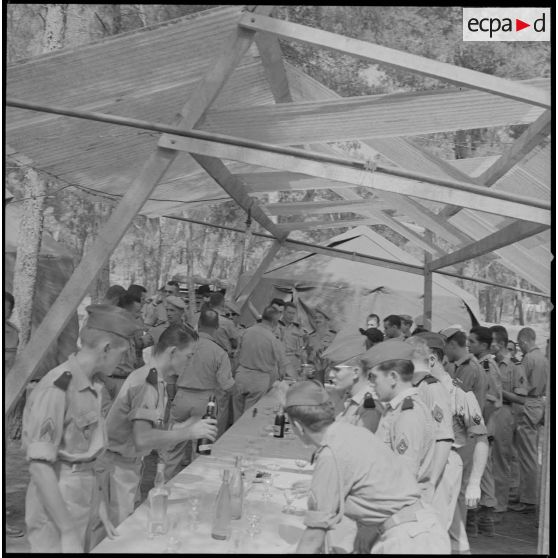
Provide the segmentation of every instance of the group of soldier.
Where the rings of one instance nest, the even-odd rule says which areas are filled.
[[[301,552],[321,549],[328,532],[344,514],[358,522],[355,550],[362,552],[469,552],[468,537],[481,531],[493,535],[495,518],[508,507],[514,453],[519,465],[519,512],[531,512],[537,501],[537,433],[543,418],[548,362],[537,347],[533,329],[523,328],[517,340],[524,357],[520,363],[511,360],[505,328],[473,328],[469,334],[457,327],[434,334],[418,323],[411,336],[412,317],[392,315],[384,319],[382,334],[379,316],[369,315],[360,352],[349,345],[334,346],[329,314],[321,308],[308,311],[314,331],[307,332],[297,320],[299,308],[293,303],[274,298],[250,328],[239,327],[237,307],[226,302],[222,292],[204,292],[200,309],[191,317],[176,282],[168,282],[157,297],[146,301],[146,290],[138,285],[110,288],[102,304],[89,306],[80,334],[80,349],[43,377],[30,394],[24,412],[22,439],[31,475],[26,502],[27,532],[32,551],[79,552],[91,550],[104,536],[115,537],[117,527],[138,505],[145,457],[155,451],[168,480],[193,459],[193,439],[216,439],[274,385],[287,395],[283,402],[295,431],[307,444],[316,446],[316,466],[308,500],[307,529],[297,549]],[[201,419],[211,395],[217,397],[217,419]]]

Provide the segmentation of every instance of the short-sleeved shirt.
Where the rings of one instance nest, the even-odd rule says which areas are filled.
[[[487,354],[477,360],[487,375],[488,377],[488,388],[486,394],[486,400],[493,403],[496,408],[502,407],[502,383],[499,368],[494,358],[491,354]]]
[[[161,375],[151,363],[147,364],[131,373],[123,384],[107,415],[106,420],[108,440],[108,449],[128,458],[141,457],[150,453],[150,449],[141,454],[135,448],[133,433],[134,420],[144,420],[149,422],[156,428],[161,426],[164,419],[165,408],[167,400],[166,385]],[[150,381],[147,380],[151,370],[156,370],[150,377]]]
[[[419,483],[426,483],[430,481],[435,447],[436,430],[433,417],[419,395],[417,388],[411,387],[404,390],[390,401],[386,403],[384,411],[378,427],[377,434],[381,440],[406,462],[410,470],[416,477]],[[408,398],[412,401],[412,408],[405,408],[410,406]]]
[[[435,440],[440,441],[444,440],[449,441],[453,441],[454,437],[453,430],[450,397],[448,392],[444,386],[435,378],[429,374],[425,374],[421,372],[413,376],[413,386],[418,389],[418,394],[426,406],[434,420],[435,432]]]
[[[511,358],[505,355],[498,363],[503,392],[504,391],[520,395],[527,395],[528,386],[524,368],[522,365],[512,362]]]
[[[222,314],[219,314],[219,327],[214,335],[214,337],[218,344],[226,351],[229,356],[233,354],[235,348],[233,348],[233,341],[237,348],[241,336],[239,330],[235,325],[234,322]],[[194,322],[197,329],[200,315],[200,312],[196,312],[194,318]]]
[[[371,525],[380,524],[404,507],[414,504],[419,499],[420,489],[414,477],[402,461],[373,434],[366,429],[342,422],[337,421],[329,426],[315,455],[315,464],[308,501],[308,509],[304,522],[305,526],[324,529],[332,529],[341,519],[343,514],[356,521]]]
[[[9,371],[13,365],[16,355],[19,342],[19,333],[17,327],[9,321],[4,321],[4,354],[5,372]]]
[[[122,377],[126,378],[133,370],[137,368],[136,364],[138,359],[138,344],[141,344],[142,331],[138,324],[138,329],[129,340],[129,345],[120,362],[110,376]]]
[[[287,356],[295,355],[299,357],[301,356],[302,350],[305,345],[306,333],[302,327],[297,323],[293,322],[289,324],[285,324],[283,331],[283,343],[284,343]]]
[[[53,463],[61,460],[71,463],[94,460],[104,449],[107,441],[104,420],[101,413],[101,397],[102,383],[90,380],[82,370],[75,356],[71,355],[68,360],[46,374],[32,391],[23,412],[22,444],[25,449],[27,460],[41,460]],[[63,385],[66,371],[71,372],[71,378],[64,389],[55,384]]]
[[[541,396],[546,394],[546,385],[549,374],[549,362],[544,356],[542,352],[538,347],[534,347],[527,352],[523,357],[521,363],[525,371],[528,384],[528,395]]]
[[[278,370],[281,378],[290,368],[283,345],[274,335],[270,328],[260,324],[255,324],[247,329],[242,338],[238,356],[239,366],[238,371],[243,369],[253,371],[258,371],[273,375]]]
[[[471,353],[455,362],[454,378],[460,380],[463,391],[473,391],[482,410],[484,410],[486,399],[486,395],[488,388],[488,378],[486,374],[479,364],[477,360]]]
[[[322,358],[322,354],[329,346],[335,337],[336,332],[332,330],[327,330],[321,333],[316,330],[308,334],[307,343],[307,347],[310,349],[309,354],[309,362],[313,364],[317,370],[321,371],[325,370],[327,363],[327,359]]]
[[[148,303],[144,306],[143,313],[143,318],[145,326],[153,327],[167,321],[167,315],[165,305],[163,301],[156,302],[152,302]]]
[[[376,432],[381,417],[383,412],[383,405],[378,399],[376,394],[371,386],[365,386],[356,393],[347,397],[344,403],[344,409],[337,415],[336,420],[342,422],[364,427],[372,432]],[[364,407],[364,402],[367,394],[371,395],[374,401],[375,408],[368,408]]]
[[[232,376],[230,359],[226,352],[211,335],[205,332],[200,332],[196,350],[188,362],[185,369],[178,378],[176,383],[178,387],[199,390],[210,390],[223,391],[230,390],[234,384],[234,380]]]
[[[457,379],[453,379],[446,373],[440,378],[440,382],[450,394],[450,407],[453,419],[454,443],[451,445],[455,448],[459,448],[465,446],[471,437],[486,435],[487,431],[480,407],[473,391],[465,392],[460,386],[461,382]]]

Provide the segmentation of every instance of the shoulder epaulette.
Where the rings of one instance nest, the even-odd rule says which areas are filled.
[[[158,374],[156,369],[155,368],[151,368],[146,378],[147,383],[151,384],[155,387],[157,387],[158,381]]]
[[[414,405],[412,397],[409,396],[404,399],[402,405],[402,410],[406,410],[413,409],[414,407]]]
[[[486,359],[484,360],[483,360],[481,364],[485,371],[489,371],[490,369],[490,365],[488,360]]]
[[[427,384],[431,384],[436,383],[439,381],[438,379],[431,375],[427,375],[424,379],[424,382],[425,380]]]
[[[453,378],[452,381],[453,385],[460,387],[463,383],[461,379],[457,378]]]
[[[329,332],[335,334],[337,334],[337,331],[330,329]]]
[[[63,391],[67,391],[70,382],[72,378],[72,373],[69,371],[64,371],[58,378],[58,379],[53,382],[54,385]]]
[[[374,400],[374,399],[371,393],[366,393],[364,397],[363,406],[365,408],[375,408],[376,406]]]

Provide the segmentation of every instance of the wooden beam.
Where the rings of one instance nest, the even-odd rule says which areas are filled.
[[[502,247],[518,242],[523,239],[540,233],[547,229],[547,226],[527,222],[517,221],[478,241],[468,245],[454,252],[436,260],[430,263],[431,270],[435,270],[457,264],[480,256],[496,250]]]
[[[385,47],[365,41],[354,39],[326,31],[290,22],[253,14],[246,14],[240,18],[240,25],[248,29],[267,32],[280,37],[329,49],[391,67],[434,78],[458,85],[481,90],[546,108],[551,108],[551,99],[550,92],[542,91],[491,75],[401,51]]]
[[[249,191],[256,194],[280,191],[313,190],[320,190],[343,187],[344,185],[338,182],[315,178],[311,178],[306,175],[287,172],[279,172],[272,171],[268,172],[240,173],[234,173],[234,175],[244,182]],[[355,186],[346,184],[345,187],[350,188]]]
[[[367,219],[354,220],[314,221],[302,221],[284,223],[278,224],[278,227],[285,231],[304,230],[320,230],[336,228],[350,228],[363,225],[365,226],[379,223],[380,219],[369,218]]]
[[[386,204],[376,199],[365,199],[361,198],[357,201],[343,200],[319,201],[297,202],[287,202],[271,203],[263,206],[270,215],[305,215],[331,213],[345,213],[371,206],[375,206],[384,209],[386,208]]]
[[[288,233],[277,228],[277,225],[271,221],[261,208],[256,200],[248,195],[244,184],[230,172],[224,164],[219,159],[198,154],[191,154],[194,159],[208,174],[218,184],[222,187],[225,192],[231,196],[246,212],[250,211],[252,218],[279,240],[285,239]]]
[[[424,257],[424,287],[423,310],[423,322],[428,329],[430,329],[432,322],[433,289],[433,276],[430,268],[431,256],[428,252],[425,252]]]
[[[240,307],[241,314],[250,297],[260,282],[262,276],[267,270],[281,247],[281,243],[275,240],[266,253],[260,264],[254,272],[248,282],[236,298],[236,302]]]
[[[537,120],[530,125],[501,157],[480,175],[476,177],[475,182],[489,187],[494,184],[515,166],[519,162],[546,137],[550,134],[552,125],[552,115],[551,111],[545,111]],[[440,213],[446,219],[458,213],[462,209],[457,207],[448,207],[443,209]]]
[[[90,251],[80,263],[31,338],[25,350],[17,357],[12,370],[5,380],[5,415],[10,412],[47,351],[56,340],[78,306],[95,278],[126,231],[129,225],[151,194],[163,176],[177,156],[179,152],[158,146],[148,159],[99,234]],[[218,95],[236,65],[251,45],[255,33],[237,28],[226,44],[222,54],[208,72],[181,111],[181,116],[174,121],[174,126],[180,128],[192,127],[201,118],[208,107]],[[263,12],[268,13],[266,6]]]
[[[522,196],[500,193],[452,181],[440,180],[420,174],[393,168],[379,167],[373,172],[337,162],[327,162],[323,159],[319,160],[309,151],[310,156],[294,155],[234,145],[188,137],[175,137],[168,142],[161,137],[160,145],[209,156],[233,160],[280,170],[289,170],[327,179],[335,180],[378,190],[385,190],[444,203],[448,203],[499,215],[546,224],[551,224],[550,204]],[[398,176],[410,179],[399,181],[388,188],[374,178],[377,172]]]
[[[255,41],[259,51],[266,76],[276,103],[289,103],[293,100],[291,94],[287,74],[283,62],[281,49],[278,40],[275,36],[264,33],[256,33]]]

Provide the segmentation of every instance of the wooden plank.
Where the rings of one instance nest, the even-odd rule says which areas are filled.
[[[331,221],[300,221],[277,224],[279,228],[286,231],[303,230],[320,230],[336,228],[350,228],[363,225],[365,226],[373,224],[377,224],[382,220],[378,218],[367,218],[369,219],[351,220],[340,220],[342,219]]]
[[[260,264],[254,272],[248,282],[236,298],[236,302],[240,307],[241,314],[250,297],[260,282],[262,276],[267,270],[281,247],[281,242],[275,240],[266,253]]]
[[[81,302],[93,281],[126,231],[129,225],[151,194],[163,176],[177,156],[179,152],[158,146],[146,162],[99,234],[86,258],[82,260],[35,332],[26,348],[16,360],[10,374],[5,381],[5,415],[10,412],[45,354],[56,340]],[[240,60],[252,43],[254,32],[235,30],[216,63],[210,67],[206,76],[184,107],[174,124],[178,127],[192,127],[201,118],[208,107],[218,95],[233,70],[230,66]]]
[[[289,103],[293,100],[291,94],[287,74],[283,62],[281,49],[277,38],[273,35],[262,33],[257,33],[255,39],[262,61],[266,77],[268,81],[276,103]]]
[[[540,233],[547,229],[547,226],[527,222],[517,221],[480,240],[466,246],[456,251],[446,255],[430,263],[430,269],[435,270],[457,264],[480,256],[517,242],[523,239]]]
[[[546,224],[551,224],[550,204],[522,196],[500,195],[495,196],[496,192],[485,191],[476,187],[460,184],[458,190],[454,188],[457,183],[449,181],[440,181],[435,184],[431,176],[428,183],[423,181],[425,176],[397,169],[385,168],[372,172],[334,162],[324,162],[301,156],[245,147],[188,137],[175,136],[168,145],[161,137],[160,144],[192,153],[204,154],[213,157],[228,159],[281,170],[286,170],[367,187],[378,190],[390,191],[443,203],[448,203],[503,216]],[[403,177],[414,175],[414,179],[391,183],[389,188],[382,184],[380,180],[375,180],[378,172],[393,174]],[[452,183],[454,187],[445,187]]]
[[[208,174],[228,194],[247,212],[250,210],[252,218],[279,240],[285,239],[288,233],[277,228],[276,224],[272,222],[262,209],[257,201],[248,195],[244,184],[230,172],[224,164],[219,159],[198,154],[191,154],[194,159]]]
[[[394,68],[401,69],[455,84],[481,90],[546,108],[551,108],[551,97],[549,92],[540,91],[535,88],[515,83],[508,80],[476,71],[382,46],[365,41],[354,39],[326,31],[290,22],[252,14],[246,14],[240,18],[240,25],[248,29],[267,32],[285,39],[289,39],[322,47]]]
[[[371,206],[384,209],[386,208],[386,204],[376,199],[365,199],[361,198],[357,201],[345,200],[319,201],[297,202],[289,202],[271,203],[263,206],[270,215],[305,215],[331,213],[345,213]],[[360,213],[360,211],[355,212]]]
[[[424,258],[424,287],[423,310],[423,317],[424,323],[428,329],[430,324],[432,324],[432,313],[433,291],[433,280],[432,273],[430,269],[431,255],[425,251]]]
[[[244,182],[249,192],[254,194],[282,191],[291,191],[320,190],[343,187],[350,188],[355,187],[337,182],[314,178],[310,178],[306,175],[287,172],[277,172],[271,171],[269,172],[239,173],[234,173],[234,175]]]
[[[494,184],[515,166],[519,162],[546,137],[550,134],[552,123],[552,113],[546,110],[536,121],[531,124],[501,157],[479,176],[475,178],[475,182],[489,187]],[[444,218],[448,218],[458,213],[462,209],[457,207],[446,207],[440,213]]]

